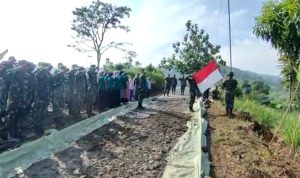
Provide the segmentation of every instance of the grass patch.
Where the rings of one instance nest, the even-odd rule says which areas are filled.
[[[235,105],[238,110],[240,111],[249,112],[253,118],[257,120],[259,123],[269,127],[276,130],[284,114],[284,111],[282,111],[266,107],[266,106],[261,105],[254,101],[247,99],[236,99]],[[279,128],[279,132],[284,138],[286,143],[290,145],[295,149],[300,150],[300,126],[299,113],[294,112],[287,115],[280,129]]]

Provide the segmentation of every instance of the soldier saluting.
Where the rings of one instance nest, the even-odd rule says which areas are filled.
[[[226,115],[233,116],[234,99],[235,95],[235,91],[237,87],[238,82],[236,81],[238,80],[233,79],[234,74],[232,73],[234,72],[230,72],[228,75],[228,77],[223,83],[223,88],[225,89],[225,93],[226,111]]]

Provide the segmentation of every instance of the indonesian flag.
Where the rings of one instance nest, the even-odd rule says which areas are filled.
[[[202,93],[206,90],[211,87],[220,80],[222,79],[222,76],[218,68],[217,62],[214,60],[212,60],[209,64],[199,71],[193,75],[193,78],[197,84],[197,85],[199,89]]]

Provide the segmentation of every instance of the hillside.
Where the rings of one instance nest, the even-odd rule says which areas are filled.
[[[233,70],[236,79],[241,82],[246,80],[250,81],[254,81],[257,80],[262,81],[269,85],[273,90],[282,90],[281,80],[283,80],[278,76],[269,75],[263,74],[259,74],[249,71],[244,71],[240,69],[236,68],[231,69]],[[164,74],[166,75],[170,74],[172,76],[175,74],[177,78],[181,77],[181,74],[175,70],[172,70],[170,71],[166,69],[163,69]],[[225,67],[221,67],[221,71],[224,76],[226,76],[230,71],[230,67],[226,66]]]
[[[278,76],[269,75],[263,74],[259,74],[249,71],[244,71],[240,69],[236,68],[232,68],[233,73],[234,71],[235,77],[236,79],[240,81],[246,81],[244,80],[252,81],[257,80],[262,81],[270,86],[272,89],[277,90],[281,90],[282,88],[281,81],[283,80]],[[221,72],[226,75],[230,72],[230,67],[226,66],[223,68],[221,68]]]

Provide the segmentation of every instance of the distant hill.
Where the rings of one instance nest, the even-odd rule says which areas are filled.
[[[240,69],[236,68],[232,68],[233,71],[236,79],[241,82],[247,80],[250,82],[253,81],[257,80],[262,81],[267,84],[274,90],[283,90],[283,88],[281,84],[282,80],[282,78],[278,76],[269,75],[263,74],[259,74],[249,71],[244,71]],[[175,70],[173,69],[170,71],[166,69],[163,69],[165,76],[169,74],[172,76],[175,74],[177,78],[181,77],[181,74]],[[230,67],[226,66],[220,69],[223,75],[226,76],[230,71]]]
[[[282,86],[281,81],[282,83],[282,78],[278,76],[269,75],[263,74],[259,74],[249,71],[244,71],[237,68],[232,68],[232,70],[236,79],[240,81],[246,81],[244,80],[252,81],[257,80],[262,81],[267,84],[273,89],[277,90],[281,90],[283,89]],[[221,71],[224,75],[225,77],[230,71],[230,67],[226,66],[222,68],[221,67]]]

